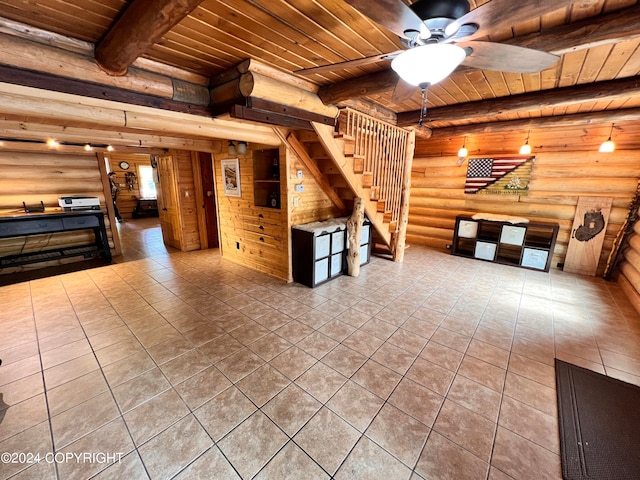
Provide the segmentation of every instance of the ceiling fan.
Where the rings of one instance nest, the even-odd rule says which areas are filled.
[[[386,60],[392,60],[391,67],[400,77],[393,94],[394,103],[406,100],[414,93],[416,86],[421,88],[423,101],[420,124],[426,111],[426,96],[428,87],[446,78],[462,63],[472,68],[520,73],[535,73],[550,67],[559,60],[558,56],[541,51],[506,44],[474,40],[489,35],[492,31],[510,27],[515,24],[535,18],[567,6],[571,1],[553,0],[528,0],[524,2],[516,2],[512,0],[492,0],[471,10],[468,0],[418,0],[409,7],[400,0],[344,0],[377,23],[399,36],[405,49],[385,54],[328,65],[295,71],[294,73],[305,75],[326,73],[346,68],[361,66]]]

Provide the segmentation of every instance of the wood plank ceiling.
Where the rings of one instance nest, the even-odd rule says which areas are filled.
[[[459,146],[459,139],[467,135],[469,151],[474,152],[474,135],[496,142],[496,151],[521,143],[528,130],[532,130],[532,143],[540,149],[561,150],[568,131],[537,120],[548,117],[565,118],[569,115],[583,115],[583,126],[573,127],[569,134],[584,135],[584,149],[592,149],[596,138],[606,137],[613,121],[622,111],[635,115],[616,123],[615,134],[621,146],[637,147],[640,132],[640,89],[632,87],[640,72],[640,6],[636,0],[583,0],[490,34],[486,40],[536,48],[558,54],[562,58],[555,66],[534,75],[478,70],[461,67],[448,78],[430,89],[428,126],[435,130],[426,152],[453,153]],[[143,53],[140,57],[196,74],[205,79],[221,74],[246,59],[253,58],[288,72],[391,52],[404,48],[397,37],[342,0],[204,0]],[[122,0],[0,0],[0,31],[8,31],[9,23],[16,22],[97,45],[129,5],[135,3]],[[388,80],[376,82],[377,87],[362,94],[364,99],[396,113],[400,123],[413,124],[420,106],[420,91],[402,103],[394,104],[392,97],[393,78],[387,61],[303,77],[326,90],[355,82],[360,85],[373,75],[383,75]],[[505,98],[529,100],[518,108],[496,102]],[[568,88],[569,101],[550,96],[554,90]],[[451,109],[469,103],[468,113],[455,118]],[[472,9],[491,0],[469,0]],[[486,102],[477,114],[472,102]],[[600,86],[605,86],[610,95],[599,95]],[[546,4],[559,4],[554,0],[539,0]],[[626,80],[618,89],[615,82]],[[456,128],[471,124],[474,128]]]

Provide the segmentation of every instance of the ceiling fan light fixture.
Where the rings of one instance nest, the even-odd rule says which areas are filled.
[[[452,73],[466,57],[466,51],[462,48],[456,45],[450,44],[428,44],[407,50],[395,57],[391,63],[391,68],[406,82],[414,86],[431,85],[438,83]]]
[[[615,151],[615,144],[612,140],[612,136],[614,125],[615,124],[612,124],[610,133],[608,139],[600,145],[599,150],[599,152],[604,153],[611,153]]]

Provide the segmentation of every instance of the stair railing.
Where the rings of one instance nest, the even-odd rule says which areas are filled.
[[[409,134],[408,130],[380,120],[349,108],[345,108],[341,111],[339,128],[341,133],[353,140],[355,145],[354,156],[358,157],[363,159],[365,173],[372,176],[371,198],[379,202],[378,211],[384,212],[386,222],[397,225],[400,215],[402,200],[403,183],[405,176],[405,164]]]

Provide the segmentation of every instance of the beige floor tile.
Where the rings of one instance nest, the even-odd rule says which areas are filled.
[[[243,348],[242,344],[234,338],[227,334],[224,334],[216,338],[199,346],[199,350],[209,358],[215,364]]]
[[[203,405],[194,412],[195,416],[202,424],[213,440],[217,442],[257,410],[257,407],[234,385],[227,389]]]
[[[101,371],[96,370],[52,389],[47,392],[47,399],[50,416],[54,416],[82,403],[108,390],[108,385]]]
[[[269,333],[256,341],[249,344],[248,348],[259,356],[265,361],[269,361],[292,346],[292,344],[280,336],[273,333]]]
[[[172,387],[159,368],[154,368],[113,388],[112,392],[120,409],[123,413],[132,409]]]
[[[176,476],[174,480],[204,480],[211,479],[240,480],[241,478],[216,446],[213,446],[195,461]]]
[[[110,392],[105,392],[82,403],[51,418],[51,423],[54,441],[56,449],[59,450],[87,434],[92,432],[115,419],[119,416],[119,412]]]
[[[152,479],[170,479],[214,444],[212,440],[193,415],[188,415],[140,447],[139,452],[143,462]]]
[[[444,437],[436,432],[432,432],[428,439],[425,447],[416,467],[416,472],[426,479],[439,478],[447,478],[465,480],[480,480],[485,479],[488,471],[489,465],[468,451]]]
[[[2,386],[0,394],[2,400],[0,403],[0,411],[8,406],[15,405],[35,396],[44,393],[44,387],[42,375],[38,373],[20,379],[8,384]]]
[[[482,460],[489,463],[496,427],[495,423],[449,400],[445,401],[432,429],[453,442],[469,451]]]
[[[508,371],[519,375],[547,386],[555,389],[555,372],[554,367],[541,363],[523,356],[512,353],[509,360]]]
[[[420,357],[453,372],[456,371],[463,357],[463,353],[460,352],[453,349],[437,343],[433,341],[430,341],[425,347],[420,354]]]
[[[143,373],[156,367],[155,363],[145,350],[141,351],[103,367],[102,370],[109,385],[113,388]]]
[[[322,362],[347,377],[350,377],[354,373],[364,364],[367,359],[365,356],[341,344],[325,355],[322,359]]]
[[[262,411],[289,436],[293,437],[302,427],[323,405],[295,384],[290,384],[265,405],[262,407]]]
[[[276,356],[276,357],[269,361],[270,364],[290,379],[294,380],[297,378],[313,365],[317,363],[316,359],[302,350],[294,346]]]
[[[289,384],[290,380],[268,364],[265,364],[235,384],[251,401],[259,407],[261,407]]]
[[[306,453],[326,471],[333,475],[360,437],[360,433],[337,415],[325,407],[320,410],[296,435],[293,439]]]
[[[222,360],[216,364],[217,368],[234,383],[237,382],[264,364],[265,364],[264,360],[252,352],[248,348],[244,347],[243,348]]]
[[[557,405],[557,397],[555,388],[551,388],[516,374],[509,372],[507,375],[504,387],[504,395],[524,403],[545,413],[557,417],[558,412]]]
[[[365,433],[370,438],[401,461],[410,468],[414,468],[430,430],[427,426],[388,403],[382,408]]]
[[[355,327],[352,326],[342,321],[337,318],[333,318],[319,329],[320,332],[324,334],[338,342],[340,342],[350,335],[355,331]]]
[[[427,343],[429,337],[423,337],[415,333],[408,330],[403,327],[398,329],[388,340],[387,342],[415,355],[419,354]]]
[[[502,403],[500,412],[499,425],[559,455],[560,451],[558,431],[558,421],[557,416],[547,414],[510,397],[505,396]]]
[[[382,406],[384,402],[381,398],[375,395],[352,381],[347,381],[325,405],[344,419],[361,432],[365,431]]]
[[[495,423],[497,420],[500,407],[501,398],[501,394],[467,378],[457,374],[449,391],[447,398],[481,415]]]
[[[392,344],[387,341],[377,350],[371,358],[380,364],[388,368],[401,375],[404,375],[416,358],[416,355],[408,352]]]
[[[562,479],[560,457],[546,449],[502,427],[498,427],[491,464],[503,472],[517,480],[557,480]]]
[[[202,405],[229,387],[231,383],[216,367],[212,366],[193,376],[181,383],[175,386],[175,388],[189,408],[194,410]]]
[[[388,368],[383,366],[372,360],[368,360],[352,377],[352,380],[381,398],[385,401],[402,378],[399,374]]]
[[[370,334],[361,330],[357,330],[341,343],[347,347],[358,352],[367,357],[370,357],[384,342],[384,340]]]
[[[261,411],[257,411],[218,443],[218,447],[243,478],[251,478],[268,463],[288,440],[287,436],[265,415]]]
[[[502,391],[505,381],[505,376],[506,372],[504,369],[491,364],[470,355],[465,355],[461,364],[458,370],[458,374],[498,392]]]
[[[320,362],[318,362],[295,380],[296,384],[322,403],[327,402],[342,386],[348,379],[338,372]]]
[[[2,369],[0,371],[0,386],[8,384],[40,372],[41,368],[40,359],[38,355],[36,355],[12,362],[10,361],[6,364],[3,363]]]
[[[28,460],[35,459],[38,455],[43,458],[52,451],[51,434],[48,420],[34,426],[12,436],[0,442],[0,453],[23,454],[32,456]],[[29,467],[30,462],[0,462],[0,478],[6,479]]]
[[[146,472],[143,464],[137,452],[135,451],[123,457],[120,461],[108,467],[93,478],[96,480],[118,480],[126,478],[129,479],[144,480],[149,478]]]
[[[289,441],[254,478],[258,480],[278,479],[279,480],[298,480],[301,474],[304,475],[305,480],[329,480],[329,475],[292,441]]]
[[[193,349],[161,365],[160,369],[173,385],[176,385],[211,366],[211,361],[197,349]]]
[[[447,392],[455,375],[455,373],[426,360],[422,358],[417,358],[411,367],[406,373],[406,377],[444,396]]]
[[[337,480],[366,480],[409,479],[412,470],[387,452],[364,435],[358,442],[336,474],[334,478]]]
[[[389,399],[388,402],[407,414],[411,416],[431,428],[443,401],[443,397],[435,392],[404,377],[398,385]]]
[[[189,413],[188,409],[177,393],[173,389],[169,389],[126,413],[123,415],[128,428],[135,443],[138,447]]]
[[[68,461],[61,462],[57,465],[60,477],[68,480],[89,478],[123,458],[135,448],[122,418],[118,418],[81,438],[60,450],[61,454],[78,454],[83,455],[87,453],[98,455],[95,462],[76,461],[72,456]]]
[[[147,348],[147,351],[154,361],[159,365],[167,362],[193,349],[194,345],[189,341],[183,337],[178,339],[173,339],[165,341]]]

